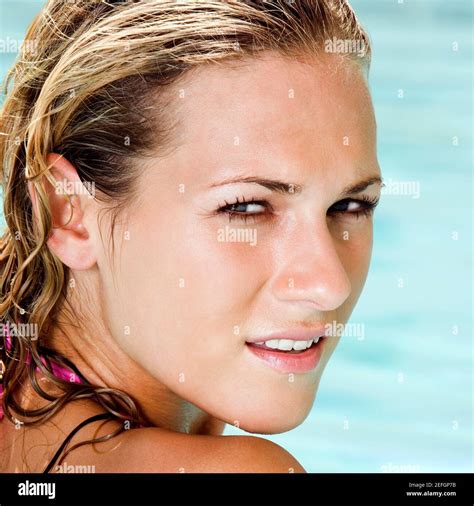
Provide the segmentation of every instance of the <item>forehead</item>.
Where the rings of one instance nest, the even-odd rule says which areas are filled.
[[[363,70],[359,66],[336,55],[326,55],[296,60],[270,53],[232,63],[214,64],[198,67],[186,75],[174,91],[179,126],[177,130],[180,157],[192,153],[192,159],[185,160],[195,165],[201,163],[208,167],[228,166],[272,164],[273,168],[283,163],[298,166],[313,164],[348,164],[348,158],[357,158],[362,164],[375,150],[375,123],[371,100]]]
[[[274,130],[280,125],[296,124],[306,119],[315,120],[327,119],[327,114],[334,116],[335,109],[345,111],[345,122],[349,121],[362,112],[360,106],[366,106],[371,102],[363,70],[356,64],[337,55],[324,55],[295,60],[270,52],[265,52],[261,56],[227,63],[203,65],[192,70],[180,85],[181,97],[177,102],[188,120],[200,120],[211,128],[222,124],[225,119],[232,118],[232,128],[237,129],[242,126],[257,126],[263,122],[268,129],[268,121],[278,118],[278,123],[273,125]]]

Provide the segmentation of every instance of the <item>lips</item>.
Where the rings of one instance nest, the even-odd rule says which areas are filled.
[[[317,343],[313,342],[310,347],[304,350],[297,351],[293,350],[280,350],[270,348],[264,344],[258,344],[251,342],[247,342],[246,346],[249,351],[264,364],[281,373],[304,373],[309,372],[315,369],[320,361],[324,346],[327,338],[321,337]]]
[[[253,337],[245,340],[250,343],[254,343],[263,342],[276,339],[302,340],[306,340],[314,339],[318,337],[324,336],[326,332],[325,330],[326,328],[325,324],[320,324],[310,327],[304,327],[296,328],[275,332],[258,337]]]

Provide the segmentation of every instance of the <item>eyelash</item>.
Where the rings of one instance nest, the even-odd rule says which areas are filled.
[[[225,204],[217,209],[217,214],[226,214],[230,221],[235,218],[242,220],[245,224],[250,219],[254,220],[254,222],[259,218],[263,217],[265,213],[247,213],[233,210],[231,209],[237,206],[248,205],[255,204],[266,208],[271,213],[273,209],[268,201],[252,199],[246,201],[244,197],[241,198],[236,197],[234,201],[230,203],[224,200]],[[353,199],[349,198],[343,199],[335,204],[347,203],[348,204],[355,202],[361,205],[361,209],[354,211],[340,210],[331,212],[331,208],[327,211],[328,215],[332,216],[344,214],[347,214],[356,218],[362,217],[368,217],[372,215],[379,201],[377,197],[372,198],[365,196],[363,196],[358,199]]]
[[[355,211],[335,211],[331,212],[331,207],[328,211],[328,215],[347,214],[353,216],[357,219],[360,217],[370,217],[374,212],[375,208],[379,202],[379,197],[374,197],[363,196],[357,199],[348,198],[344,199],[333,205],[344,203],[349,204],[355,202],[362,206],[360,209]]]
[[[227,214],[230,223],[234,217],[246,223],[250,219],[256,222],[258,218],[263,218],[264,213],[246,213],[234,211],[233,212],[232,208],[240,205],[248,205],[252,204],[259,205],[266,208],[271,213],[273,209],[268,201],[262,200],[257,200],[253,198],[247,201],[243,196],[242,199],[237,196],[233,202],[229,203],[224,199],[225,205],[218,208],[217,213],[220,214]]]

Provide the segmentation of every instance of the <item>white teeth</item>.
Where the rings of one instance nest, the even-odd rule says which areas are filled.
[[[292,350],[295,341],[287,339],[280,339],[278,345],[278,349],[284,350],[287,351]]]
[[[293,349],[296,350],[303,350],[308,348],[308,341],[295,341],[293,345]],[[309,342],[311,343],[312,341],[310,340]]]
[[[314,339],[306,340],[297,340],[299,341],[287,339],[273,339],[263,342],[266,346],[273,349],[277,349],[285,351],[296,350],[298,351],[308,349],[312,344]],[[255,344],[261,344],[260,342]],[[317,338],[315,340],[317,343]]]
[[[276,349],[278,348],[279,340],[277,339],[272,339],[274,340],[269,340],[264,343],[267,347],[271,348]]]

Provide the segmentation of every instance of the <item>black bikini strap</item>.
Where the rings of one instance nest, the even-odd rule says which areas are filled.
[[[44,473],[49,473],[64,450],[74,435],[81,429],[88,424],[92,423],[98,420],[106,419],[114,417],[109,413],[102,413],[88,418],[75,427],[69,434],[65,439],[43,472]]]

